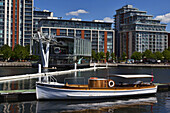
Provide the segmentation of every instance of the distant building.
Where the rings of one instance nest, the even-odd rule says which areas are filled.
[[[90,58],[91,54],[91,42],[88,40],[82,39],[77,37],[59,36],[54,36],[54,38],[50,41],[49,56],[49,65],[52,66],[56,66],[62,64],[72,64],[78,62],[79,59],[86,57]],[[39,47],[40,43],[39,39],[35,38],[34,37],[31,45],[33,45],[32,50],[33,48],[33,54],[35,55],[39,55],[40,57],[41,52],[40,45]],[[46,40],[47,39],[43,39],[44,44]],[[89,58],[87,61],[89,62]],[[48,38],[47,41],[49,41]]]
[[[113,23],[107,23],[100,20],[88,21],[82,21],[81,19],[77,19],[73,18],[70,20],[56,19],[52,18],[48,18],[46,19],[41,19],[39,22],[39,30],[44,34],[48,34],[56,36],[61,36],[78,37],[84,39],[90,40],[92,45],[92,49],[98,52],[102,51],[106,53],[108,51],[111,53],[115,51],[114,45],[115,46],[114,30],[111,28],[112,24]]]
[[[41,19],[45,19],[49,17],[53,17],[53,12],[51,12],[47,10],[42,10],[44,11],[34,11],[34,15],[33,20],[34,20],[33,25],[33,33],[37,33],[39,23],[38,25],[38,23]]]
[[[141,53],[145,51],[147,49],[151,50],[153,52],[159,51],[161,52],[168,47],[168,34],[166,31],[166,24],[162,24],[161,25],[160,20],[153,19],[153,16],[151,15],[147,15],[147,12],[145,11],[140,11],[139,9],[135,8],[134,9],[132,5],[126,5],[116,11],[115,19],[115,23],[116,43],[116,54],[119,58],[121,56],[124,51],[130,59],[131,56],[134,51],[141,52]]]
[[[170,33],[168,33],[168,47],[170,47]]]
[[[1,0],[0,3],[0,40],[0,47],[6,44],[12,47],[13,49],[16,44],[20,44],[20,45],[24,46],[28,44],[30,44],[30,38],[32,37],[33,29],[33,0]]]

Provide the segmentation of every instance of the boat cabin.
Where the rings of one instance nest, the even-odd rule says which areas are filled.
[[[142,85],[143,86],[150,85],[153,83],[151,82],[147,82],[147,83],[140,80],[138,80],[133,83],[129,83],[119,82],[117,83],[111,79],[107,79],[94,77],[90,77],[92,78],[89,78],[88,83],[88,87],[91,88],[107,88],[111,87],[109,88],[114,87],[129,87],[127,86],[132,87],[132,86],[134,87],[138,87]],[[153,80],[153,75],[112,75],[109,77],[120,77],[126,79],[136,79],[134,80],[138,79],[147,78],[152,78]]]

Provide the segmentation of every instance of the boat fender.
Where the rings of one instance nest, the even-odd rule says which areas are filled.
[[[110,80],[108,84],[109,87],[114,87],[115,86],[115,82],[111,80]]]

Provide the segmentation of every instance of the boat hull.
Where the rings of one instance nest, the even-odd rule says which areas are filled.
[[[103,89],[75,89],[59,88],[42,85],[38,85],[37,83],[36,88],[36,93],[37,99],[70,99],[94,99],[109,98],[121,96],[139,95],[149,94],[153,94],[157,92],[157,86],[141,88],[123,89]]]

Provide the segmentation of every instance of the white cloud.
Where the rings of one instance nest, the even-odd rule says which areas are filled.
[[[166,13],[168,14],[156,16],[155,20],[156,19],[161,20],[161,22],[168,23],[170,22],[170,13]]]
[[[112,22],[113,24],[114,21],[115,20],[109,17],[105,17],[103,20],[105,21],[103,22]]]
[[[66,16],[71,15],[78,16],[80,14],[90,13],[84,10],[80,9],[79,10],[70,12],[65,14],[68,15]]]

